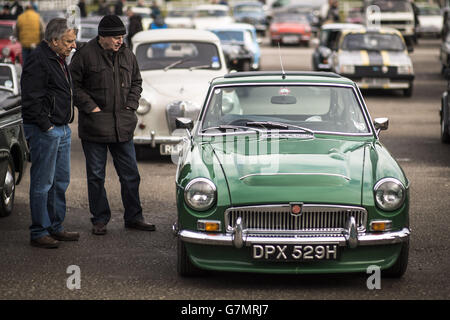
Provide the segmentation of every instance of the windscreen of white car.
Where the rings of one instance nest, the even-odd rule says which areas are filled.
[[[228,12],[224,10],[210,10],[202,9],[196,11],[195,16],[198,18],[202,18],[219,17],[223,17],[228,16]]]
[[[300,85],[281,86],[277,85],[268,85],[248,86],[217,87],[211,94],[206,111],[202,117],[201,131],[206,132],[216,129],[233,130],[262,130],[267,129],[296,130],[300,127],[310,131],[319,132],[350,134],[366,134],[370,132],[364,115],[353,88],[336,86]]]
[[[411,5],[408,1],[390,0],[377,0],[370,3],[379,7],[381,12],[413,12],[412,6]]]
[[[379,51],[383,50],[390,51],[401,51],[405,50],[405,46],[402,40],[399,36],[395,34],[377,33],[357,33],[353,34],[347,34],[343,40],[341,47],[342,50],[370,50]]]
[[[152,70],[158,70],[162,69],[166,71],[170,69],[214,69],[216,70],[221,68],[218,49],[216,45],[212,43],[194,42],[155,42],[140,44],[136,50],[136,55],[139,67],[141,71]]]

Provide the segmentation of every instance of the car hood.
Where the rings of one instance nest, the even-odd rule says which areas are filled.
[[[199,104],[201,104],[207,91],[209,85],[209,81],[215,77],[221,76],[226,72],[219,70],[215,71],[207,70],[196,70],[190,71],[187,69],[171,69],[167,71],[160,70],[152,71],[142,71],[141,73],[143,81],[143,92],[148,94],[151,99],[151,95],[156,94],[166,97],[170,100],[174,99],[179,100],[190,100]],[[187,81],[177,81],[180,79],[190,79]]]
[[[343,203],[357,205],[361,204],[363,168],[366,141],[348,141],[328,139],[272,139],[268,140],[256,139],[250,140],[238,140],[233,143],[214,142],[210,143],[215,155],[216,160],[220,163],[227,181],[232,205],[239,205],[266,202],[275,203],[282,203],[296,201],[312,203]]]

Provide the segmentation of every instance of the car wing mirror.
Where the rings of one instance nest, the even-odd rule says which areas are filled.
[[[381,130],[387,130],[389,126],[389,119],[387,118],[375,118],[374,120],[374,124],[375,128],[377,131],[377,136]]]
[[[179,129],[185,129],[192,130],[193,126],[193,122],[192,119],[188,118],[178,117],[180,118],[176,118],[176,128]]]

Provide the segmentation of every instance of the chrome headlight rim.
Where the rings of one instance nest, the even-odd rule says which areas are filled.
[[[210,180],[206,178],[200,178],[195,178],[190,181],[186,186],[184,190],[184,199],[186,204],[190,209],[201,212],[206,211],[213,207],[215,205],[217,197],[217,189],[214,183]],[[205,204],[201,205],[195,203],[190,197],[189,193],[194,186],[199,183],[205,183],[210,189],[212,196]]]
[[[151,111],[151,103],[146,99],[141,97],[139,100],[139,105],[137,109],[136,108],[136,113],[140,115],[144,115]]]
[[[386,178],[381,178],[375,185],[373,190],[374,194],[374,198],[376,206],[380,209],[387,212],[392,212],[397,210],[402,207],[406,200],[406,189],[403,183],[399,180],[395,178],[390,177]],[[382,199],[386,199],[385,194],[386,191],[392,191],[392,183],[396,187],[401,191],[401,195],[398,200],[392,203],[383,203],[380,199],[380,195]],[[384,186],[385,190],[381,190]],[[380,194],[381,191],[384,194]],[[391,188],[388,187],[390,184]]]

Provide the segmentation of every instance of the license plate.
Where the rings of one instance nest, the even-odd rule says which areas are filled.
[[[282,42],[285,43],[295,43],[299,42],[299,37],[297,36],[283,36],[282,38]]]
[[[265,244],[263,245],[252,245],[252,258],[256,260],[285,261],[303,261],[326,260],[336,260],[339,256],[338,244],[322,244],[300,245],[275,245]]]
[[[363,78],[362,81],[362,83],[370,86],[381,86],[388,85],[389,83],[389,79],[385,78]]]
[[[160,147],[160,154],[163,155],[167,155],[178,154],[180,151],[182,147],[182,144],[180,143],[178,144],[161,144]]]

